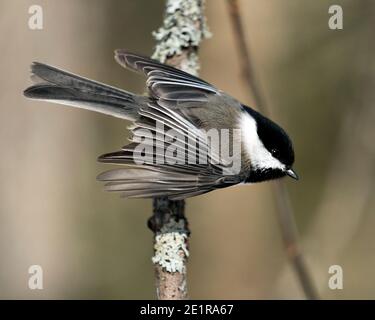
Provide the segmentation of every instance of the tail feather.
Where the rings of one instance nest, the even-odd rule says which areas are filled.
[[[42,63],[37,62],[33,62],[31,66],[31,70],[32,74],[43,80],[48,83],[63,87],[69,87],[77,89],[77,90],[93,92],[100,94],[110,95],[120,97],[126,98],[133,95],[125,90],[120,89],[95,81],[70,73],[61,69],[56,68]]]
[[[71,88],[61,87],[48,84],[39,84],[28,88],[24,91],[24,95],[29,98],[53,102],[61,104],[97,112],[125,119],[133,119],[135,115],[133,108],[133,102],[125,99],[111,96],[105,96],[89,92],[84,92]]]
[[[90,110],[120,118],[134,120],[137,118],[137,111],[139,107],[144,106],[147,102],[147,98],[135,95],[129,92],[91,80],[64,71],[42,63],[34,62],[31,67],[32,75],[32,79],[37,79],[40,83],[34,85],[28,88],[24,91],[24,95],[29,98],[53,102],[61,104]]]

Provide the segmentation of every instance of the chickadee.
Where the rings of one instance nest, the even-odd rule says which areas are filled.
[[[135,139],[120,151],[99,156],[99,162],[121,164],[123,167],[105,172],[98,176],[99,180],[106,182],[107,191],[120,191],[124,197],[137,198],[147,198],[159,196],[165,196],[172,200],[178,200],[206,193],[216,189],[243,183],[254,183],[289,176],[298,180],[297,174],[291,169],[294,162],[294,152],[291,140],[282,128],[256,111],[242,104],[232,97],[203,80],[192,75],[146,57],[121,50],[115,50],[115,59],[121,66],[144,74],[147,78],[148,96],[138,95],[81,77],[38,62],[33,63],[31,67],[34,79],[39,79],[38,83],[26,89],[23,94],[29,98],[47,101],[90,110],[128,120],[133,122],[132,133],[135,138],[141,129],[146,129],[157,135],[156,122],[161,122],[169,129],[174,129],[184,135],[177,147],[184,150],[176,150],[185,152],[188,146],[195,148],[198,144],[189,142],[192,136],[202,142],[201,132],[213,129],[239,129],[241,133],[241,150],[232,156],[240,158],[240,169],[235,172],[223,171],[229,165],[223,160],[211,154],[206,164],[186,162],[175,164],[156,162],[140,164],[135,153],[140,141]],[[168,142],[162,149],[153,147],[153,160],[159,156],[164,157]],[[203,146],[209,150],[208,144]]]

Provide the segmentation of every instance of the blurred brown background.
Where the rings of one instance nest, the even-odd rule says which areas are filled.
[[[125,144],[127,122],[72,108],[26,100],[21,94],[29,84],[29,65],[34,60],[52,64],[89,78],[137,92],[143,92],[144,79],[122,69],[113,59],[113,49],[124,48],[145,54],[152,54],[154,42],[150,33],[161,25],[164,6],[163,0],[52,1],[0,0],[1,59],[0,64],[0,298],[87,298],[143,299],[155,297],[152,263],[152,234],[145,225],[151,213],[151,202],[146,200],[122,200],[115,194],[105,193],[94,177],[110,167],[95,162],[98,155],[118,149]],[[295,167],[301,177],[300,182],[287,181],[301,236],[301,242],[316,284],[323,298],[375,298],[374,185],[375,172],[374,161],[375,116],[374,101],[375,60],[373,34],[375,23],[375,1],[241,0],[241,5],[247,36],[263,91],[277,121],[289,132],[295,144],[297,158]],[[234,298],[239,299],[304,298],[285,256],[269,184],[265,184],[222,190],[188,200],[187,210],[192,232],[188,274],[190,297],[195,298]],[[207,0],[207,16],[213,38],[204,42],[200,52],[203,78],[252,106],[251,94],[243,83],[225,0]],[[28,28],[28,9],[31,4],[40,4],[44,10],[44,29],[36,32]],[[336,32],[328,28],[328,7],[332,4],[342,5],[344,12],[344,29]],[[34,264],[42,265],[44,273],[44,290],[28,290],[28,267]],[[344,272],[344,289],[332,291],[328,287],[328,267],[335,264],[341,265]]]

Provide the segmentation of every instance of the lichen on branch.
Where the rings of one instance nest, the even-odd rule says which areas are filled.
[[[152,57],[164,63],[171,57],[186,55],[179,63],[181,69],[192,74],[197,75],[199,67],[198,57],[196,53],[198,46],[202,40],[212,35],[208,29],[204,12],[204,0],[167,0],[165,15],[162,27],[153,33],[157,43],[154,53]]]
[[[154,249],[155,253],[152,259],[152,262],[159,265],[167,271],[171,273],[177,272],[182,273],[186,273],[186,259],[188,258],[189,254],[187,243],[188,234],[185,231],[185,221],[182,219],[178,222],[171,218],[167,225],[163,226],[160,232],[156,234]]]

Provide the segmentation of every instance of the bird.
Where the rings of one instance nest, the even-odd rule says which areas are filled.
[[[136,54],[119,48],[115,53],[115,59],[121,66],[146,76],[147,94],[136,94],[88,79],[43,63],[33,62],[31,66],[32,79],[35,83],[24,91],[25,97],[89,110],[131,121],[129,143],[117,151],[104,154],[98,157],[99,162],[121,165],[116,169],[112,169],[99,174],[97,179],[105,183],[105,190],[121,193],[124,198],[142,198],[165,197],[171,200],[180,200],[235,185],[250,184],[282,178],[288,176],[298,181],[298,176],[293,169],[295,158],[293,144],[287,133],[277,124],[257,111],[243,104],[228,94],[196,76],[142,55]],[[230,139],[219,138],[219,145],[213,146],[205,133],[211,130],[228,130]],[[160,136],[158,124],[177,133],[180,138],[172,137],[163,131]],[[143,142],[151,155],[149,161],[143,161],[146,152],[138,152]],[[232,150],[224,158],[219,149],[225,146]],[[148,141],[142,140],[142,132],[149,132],[152,138]],[[199,156],[207,153],[206,161],[198,161]],[[240,149],[234,151],[234,146],[239,141]],[[187,161],[190,154],[197,161]],[[170,146],[174,148],[172,153],[167,151]],[[233,163],[237,161],[239,165],[234,168]],[[161,147],[155,147],[158,142]]]

